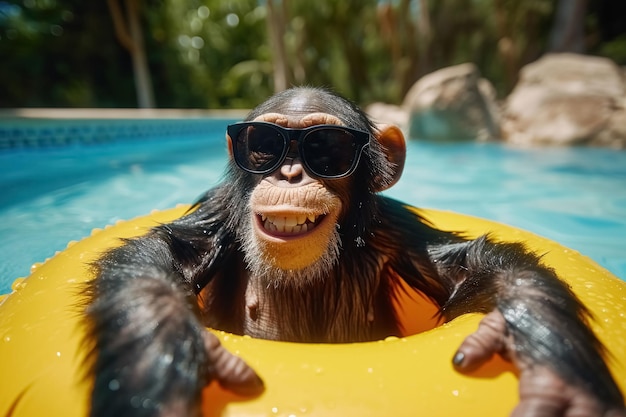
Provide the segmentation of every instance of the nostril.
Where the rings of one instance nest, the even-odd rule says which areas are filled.
[[[302,179],[303,173],[303,168],[301,163],[299,159],[287,157],[284,162],[280,169],[280,174],[286,179],[291,182],[293,181]]]

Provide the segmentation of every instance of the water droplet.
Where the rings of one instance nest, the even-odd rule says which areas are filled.
[[[167,366],[168,365],[172,363],[174,358],[172,354],[164,354],[159,358],[161,363]]]
[[[133,396],[130,400],[131,405],[133,408],[137,408],[141,407],[142,403],[142,399],[141,398],[137,396]]]
[[[17,291],[20,289],[24,288],[25,285],[24,278],[18,278],[14,280],[11,286],[11,288],[13,291]]]
[[[113,379],[109,382],[108,387],[110,391],[115,391],[119,390],[120,386],[120,384],[118,380],[117,379]]]

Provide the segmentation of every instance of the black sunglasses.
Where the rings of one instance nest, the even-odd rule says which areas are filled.
[[[267,174],[277,169],[287,157],[292,141],[297,141],[299,154],[305,168],[309,175],[325,179],[335,179],[351,175],[358,165],[363,149],[369,145],[370,133],[337,125],[320,125],[299,129],[286,128],[272,123],[264,122],[242,122],[227,126],[227,132],[232,141],[233,155],[236,164],[245,171],[256,174]]]

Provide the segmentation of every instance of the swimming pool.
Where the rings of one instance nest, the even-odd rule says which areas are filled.
[[[10,292],[10,284],[15,278],[28,275],[30,266],[65,248],[67,242],[87,236],[92,229],[182,203],[190,203],[205,190],[219,182],[226,159],[224,132],[229,119],[203,119],[184,122],[152,121],[102,122],[78,121],[70,127],[47,127],[39,121],[17,127],[0,124],[0,202],[0,294]],[[567,148],[515,149],[497,143],[464,143],[442,144],[411,141],[408,148],[408,158],[403,179],[386,194],[414,205],[455,211],[487,218],[520,227],[552,239],[589,256],[621,278],[626,280],[626,153],[607,149]]]

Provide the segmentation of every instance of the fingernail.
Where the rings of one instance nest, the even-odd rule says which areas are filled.
[[[465,356],[463,352],[457,352],[454,357],[452,363],[456,366],[461,366],[465,358]]]
[[[265,387],[263,380],[260,377],[256,376],[250,383],[248,387],[248,394],[252,395],[256,395],[260,394],[264,391]]]

